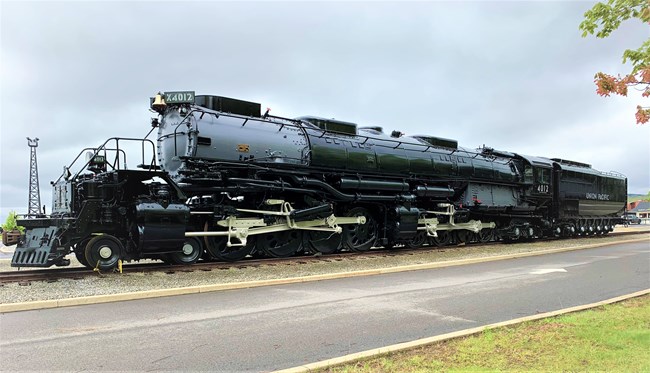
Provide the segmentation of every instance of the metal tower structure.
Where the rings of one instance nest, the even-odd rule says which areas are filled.
[[[29,148],[30,146],[30,169],[29,190],[28,213],[28,218],[34,218],[41,215],[40,205],[41,207],[38,172],[36,150],[39,138],[31,139],[27,137]]]

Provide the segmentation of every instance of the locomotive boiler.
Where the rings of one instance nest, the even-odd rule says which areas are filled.
[[[177,263],[194,263],[198,258],[234,261],[253,255],[283,257],[303,253],[332,253],[340,250],[365,251],[374,246],[415,246],[498,240],[511,241],[548,236],[572,236],[609,233],[625,208],[627,181],[621,174],[599,172],[587,164],[555,158],[536,157],[484,147],[475,150],[460,147],[456,141],[428,135],[406,136],[396,130],[386,134],[381,127],[361,127],[354,123],[311,116],[285,118],[262,113],[261,104],[218,96],[196,95],[192,92],[168,92],[151,99],[150,106],[159,116],[151,121],[156,140],[113,138],[97,148],[90,148],[85,164],[74,175],[68,171],[54,183],[54,209],[48,218],[20,220],[27,229],[12,259],[12,266],[45,266],[66,264],[65,256],[72,252],[87,267],[110,269],[122,260],[157,259]],[[142,147],[140,169],[125,169],[126,157],[119,144],[138,141]],[[148,159],[145,149],[151,149]]]

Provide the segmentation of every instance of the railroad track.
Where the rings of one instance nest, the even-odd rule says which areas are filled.
[[[201,261],[191,265],[171,265],[157,262],[142,264],[124,264],[122,273],[164,272],[170,274],[185,272],[239,269],[253,267],[303,264],[317,262],[330,262],[354,259],[403,255],[417,251],[434,250],[434,248],[426,247],[421,249],[412,249],[392,250],[380,248],[365,252],[344,252],[325,256],[307,255],[284,258],[269,258],[259,259],[251,258],[232,263],[228,262],[215,262]],[[70,267],[72,268],[32,269],[0,272],[0,284],[15,282],[27,284],[34,281],[44,281],[53,282],[59,279],[81,279],[85,277],[109,275],[116,272],[94,271],[85,267]]]
[[[284,258],[251,258],[232,263],[228,262],[213,262],[203,261],[190,265],[170,265],[159,262],[127,264],[123,265],[123,273],[163,272],[170,274],[185,272],[239,269],[251,267],[286,265],[296,265],[320,262],[334,262],[348,260],[355,260],[382,257],[393,257],[433,251],[438,251],[470,246],[486,246],[504,244],[498,241],[484,243],[476,242],[460,246],[452,245],[439,247],[435,246],[426,246],[411,249],[403,248],[394,249],[378,248],[365,252],[343,252],[327,255],[307,255]],[[16,282],[28,286],[31,282],[42,281],[52,282],[62,279],[80,279],[90,276],[101,276],[113,274],[108,272],[94,271],[84,267],[65,267],[67,268],[17,270],[0,272],[0,285]],[[637,232],[617,232],[601,237],[614,236],[622,236],[648,233],[646,230]],[[549,238],[535,240],[534,242],[554,241],[558,239]]]

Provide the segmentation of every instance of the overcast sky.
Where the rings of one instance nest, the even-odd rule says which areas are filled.
[[[589,163],[601,171],[615,170],[628,176],[629,193],[647,193],[650,189],[650,125],[635,125],[634,108],[646,98],[597,97],[593,80],[595,72],[625,73],[631,68],[621,65],[622,50],[637,47],[650,36],[649,27],[631,19],[608,39],[582,38],[577,27],[594,2],[332,2],[328,3],[306,2],[5,2],[0,2],[1,87],[0,108],[0,219],[12,208],[27,212],[29,151],[25,137],[39,137],[38,158],[42,205],[52,206],[50,180],[54,180],[83,147],[98,145],[111,136],[142,137],[150,130],[148,101],[157,91],[193,90],[200,94],[222,95],[258,102],[280,116],[316,115],[399,130],[410,135],[425,134],[457,139],[462,146],[475,148],[484,144],[499,149],[540,156],[564,158]]]

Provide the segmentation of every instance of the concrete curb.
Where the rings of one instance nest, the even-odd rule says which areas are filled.
[[[550,249],[540,251],[501,255],[422,264],[357,271],[279,279],[209,285],[153,290],[116,294],[101,295],[82,297],[16,303],[0,304],[0,313],[64,307],[153,298],[180,295],[249,288],[307,282],[374,275],[410,271],[440,268],[503,260],[535,256],[608,246],[624,243],[630,243],[648,241],[647,237],[642,239],[627,240],[578,246],[569,248]]]
[[[464,330],[397,344],[351,354],[291,368],[275,371],[272,373],[303,373],[335,366],[375,357],[391,353],[428,345],[439,342],[479,333],[488,330],[517,324],[565,314],[590,309],[604,305],[618,302],[632,298],[650,294],[650,289],[646,289],[641,291],[621,296],[590,304],[572,307],[563,309],[491,324]]]

